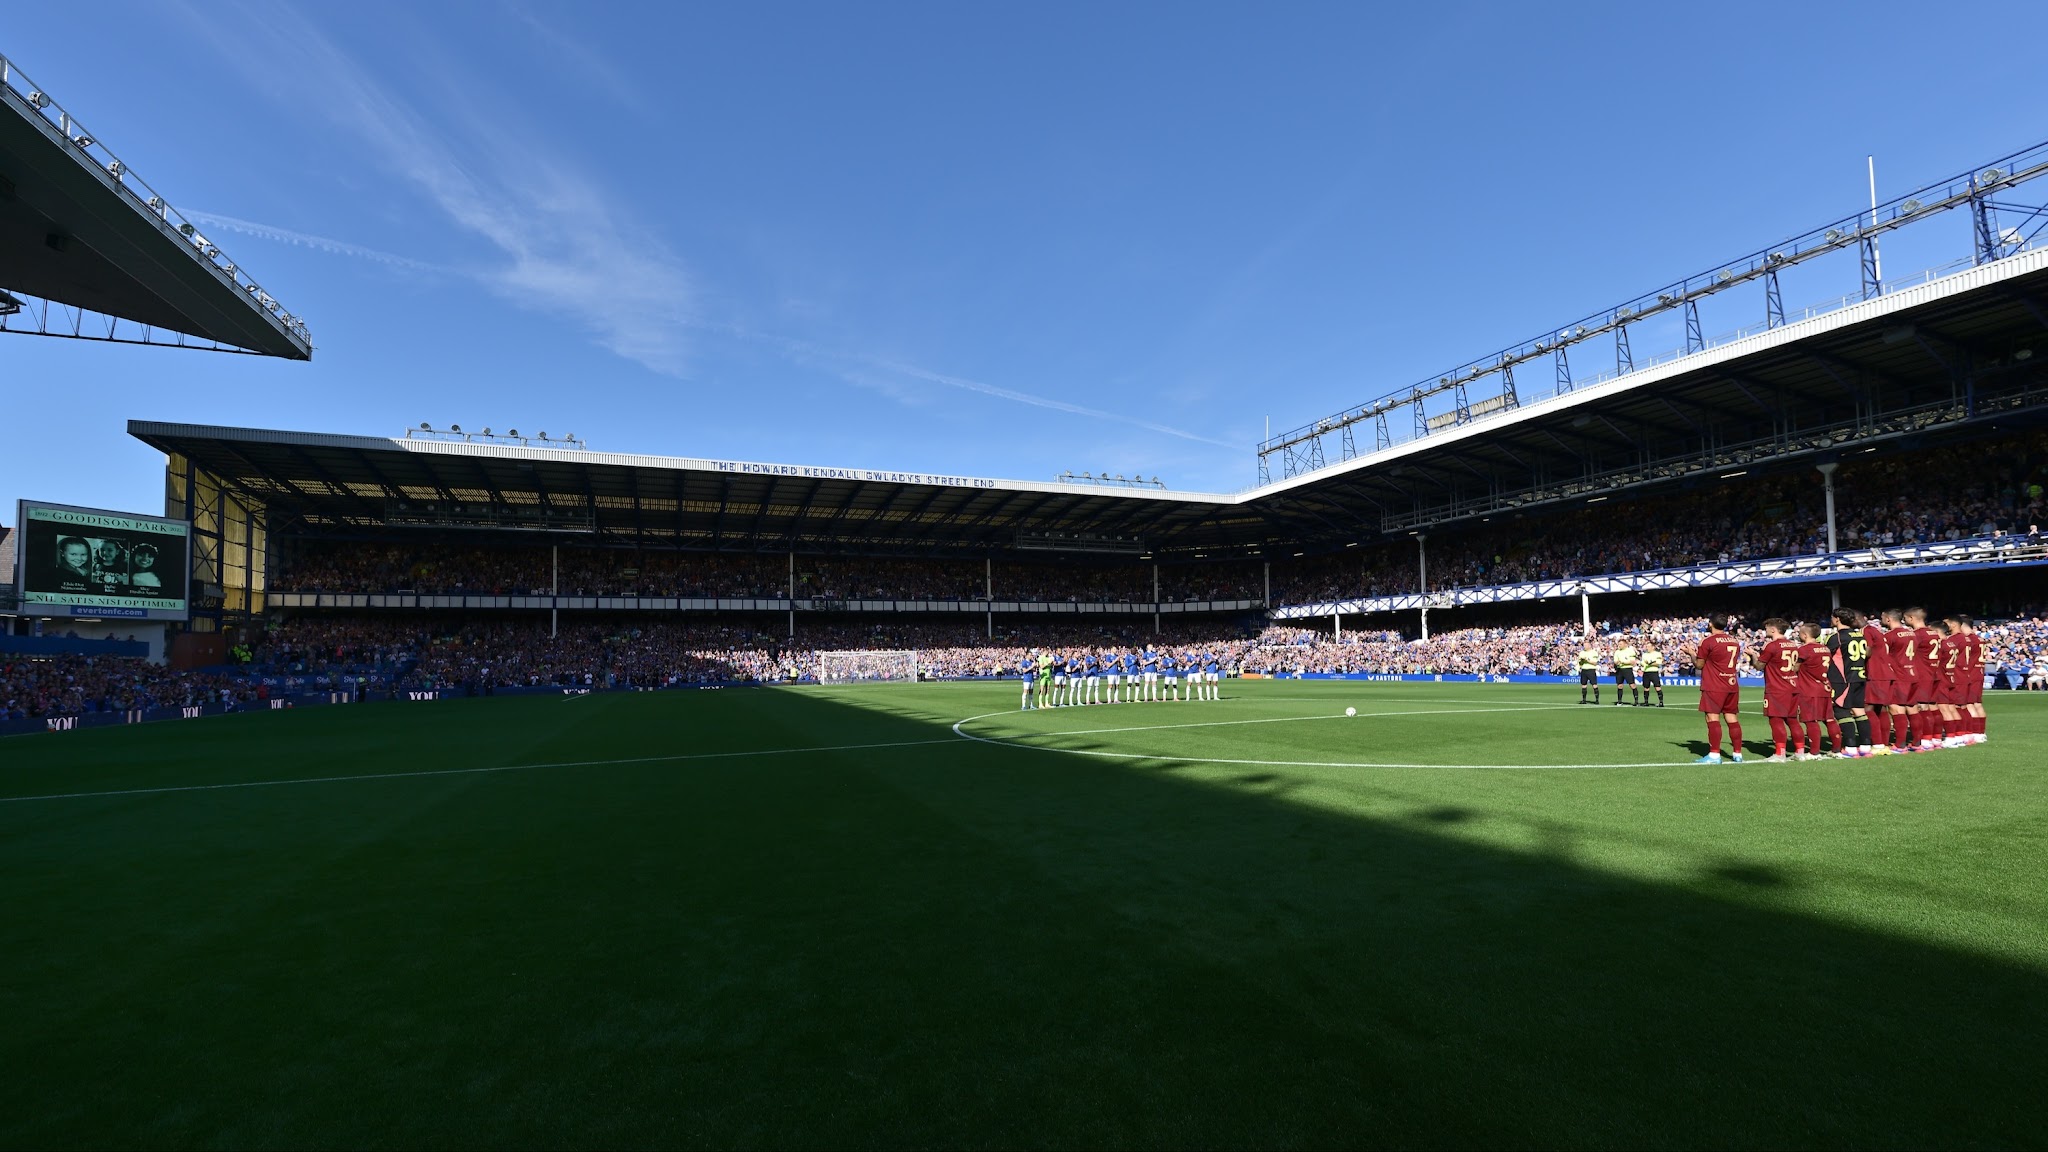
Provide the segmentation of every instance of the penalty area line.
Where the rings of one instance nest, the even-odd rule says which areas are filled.
[[[398,772],[349,774],[318,777],[234,782],[0,797],[0,804],[35,801],[147,795],[382,780],[493,774],[556,768],[599,767],[753,757],[958,744],[957,737],[920,740],[719,752],[689,753],[633,758],[571,761]]]

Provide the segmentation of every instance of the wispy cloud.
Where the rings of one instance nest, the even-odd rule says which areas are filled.
[[[271,241],[374,262],[414,271],[445,273],[453,271],[447,267],[349,242],[296,231],[201,210],[181,209],[182,215],[213,230],[229,232]]]
[[[232,18],[189,9],[195,22],[253,81],[276,98],[328,118],[365,144],[383,165],[405,180],[458,226],[492,245],[496,256],[480,276],[492,291],[520,308],[563,315],[616,354],[663,374],[683,375],[693,292],[681,265],[655,238],[636,225],[594,183],[517,135],[453,101],[432,119],[396,95],[391,79],[375,75],[296,10],[284,5],[241,4]]]
[[[1194,442],[1235,449],[1243,445],[1220,440],[1169,425],[1006,388],[983,382],[937,372],[897,361],[875,360],[877,366],[917,379],[1019,403],[1100,420],[1118,422]]]
[[[622,107],[635,112],[646,112],[644,96],[612,62],[596,49],[543,20],[526,5],[507,0],[505,9],[540,42],[556,66]]]

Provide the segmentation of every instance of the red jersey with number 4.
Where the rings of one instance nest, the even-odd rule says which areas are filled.
[[[1925,664],[1926,651],[1915,630],[1899,627],[1886,632],[1885,638],[1895,681],[1912,682],[1921,678]]]

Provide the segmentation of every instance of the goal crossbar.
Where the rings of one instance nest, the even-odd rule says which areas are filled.
[[[819,680],[821,684],[878,683],[914,683],[917,679],[917,652],[913,650],[835,650],[820,652]]]

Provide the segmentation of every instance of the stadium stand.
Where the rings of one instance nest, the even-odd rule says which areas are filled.
[[[1139,630],[1029,628],[990,641],[959,625],[837,626],[792,644],[784,637],[735,625],[597,621],[577,623],[553,636],[541,618],[428,619],[360,616],[298,619],[270,629],[253,647],[246,667],[181,673],[134,658],[74,656],[0,663],[0,719],[28,720],[61,713],[91,714],[222,702],[258,704],[274,689],[451,690],[484,693],[501,688],[617,689],[816,680],[821,650],[915,648],[922,672],[938,678],[1007,677],[1026,655],[1038,650],[1118,650],[1148,646],[1213,652],[1233,673],[1263,675],[1565,675],[1585,639],[1576,625],[1553,623],[1459,629],[1416,641],[1393,631],[1332,633],[1275,625],[1249,636],[1197,630],[1156,637]],[[2048,688],[2048,607],[1978,627],[1991,649],[1987,669],[2014,688]],[[1704,616],[1601,620],[1596,630],[1603,646],[1623,637],[1664,650],[1675,676],[1691,672],[1692,651],[1705,627]],[[1737,633],[1751,653],[1762,645],[1762,631],[1749,627]]]

